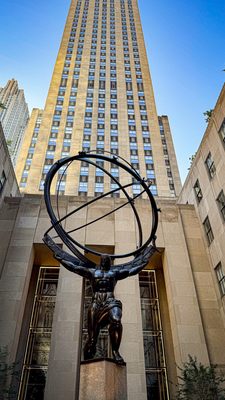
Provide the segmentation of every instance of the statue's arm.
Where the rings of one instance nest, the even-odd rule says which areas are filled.
[[[129,276],[132,276],[139,273],[148,263],[153,254],[157,251],[157,249],[153,244],[153,246],[151,245],[144,250],[143,254],[141,254],[141,256],[134,260],[132,267],[129,271]]]
[[[55,258],[67,269],[72,272],[76,273],[85,278],[90,279],[92,276],[92,269],[90,269],[83,264],[79,259],[67,253],[54,242],[49,235],[45,235],[43,239],[44,242],[49,248],[53,253]]]
[[[132,276],[137,274],[148,264],[149,260],[153,254],[158,250],[155,246],[148,246],[141,255],[137,256],[134,260],[129,263],[125,264],[118,270],[117,275],[117,279],[120,280],[125,278],[129,276]]]

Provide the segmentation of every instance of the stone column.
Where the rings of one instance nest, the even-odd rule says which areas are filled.
[[[139,286],[138,275],[137,275],[118,282],[116,288],[116,297],[122,301],[123,307],[122,326],[123,324],[123,335],[120,350],[120,352],[127,364],[128,400],[147,400],[145,370],[144,351],[143,342],[142,323]],[[136,239],[135,224],[132,210],[128,208],[123,208],[115,214],[115,254],[123,253],[134,250],[136,247]]]
[[[3,261],[0,278],[0,346],[7,346],[8,352],[10,356],[9,362],[14,362],[15,360],[22,324],[27,296],[33,264],[34,256],[33,241],[37,223],[40,206],[40,197],[28,196],[21,198],[12,198],[6,199],[0,213],[0,253],[2,257],[1,261]]]
[[[45,392],[45,400],[60,400],[64,399],[69,400],[73,400],[78,398],[80,360],[81,338],[82,296],[82,278],[76,274],[69,271],[61,265],[60,271],[52,331],[52,336],[46,387]],[[75,223],[73,218],[67,220],[65,228],[68,231],[74,228],[74,224],[81,225],[86,222],[86,208],[79,213]],[[74,197],[67,198],[67,202],[68,200],[66,213],[69,213],[79,205]],[[85,243],[85,237],[84,230],[77,233],[72,234],[74,238],[78,239],[80,243]],[[69,251],[66,247],[64,251]]]

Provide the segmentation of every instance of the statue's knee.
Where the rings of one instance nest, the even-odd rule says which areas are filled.
[[[111,319],[112,325],[116,327],[120,327],[121,325],[121,320],[120,316],[114,315],[113,315]]]

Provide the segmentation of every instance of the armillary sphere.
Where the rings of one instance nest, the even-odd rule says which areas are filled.
[[[48,213],[51,221],[51,226],[46,232],[44,236],[50,238],[49,234],[52,229],[54,229],[63,242],[72,253],[89,266],[93,263],[84,255],[88,253],[101,257],[103,254],[78,242],[71,234],[72,233],[88,226],[113,213],[127,205],[131,207],[136,221],[138,234],[138,242],[137,247],[128,253],[118,254],[104,254],[112,260],[115,259],[125,258],[133,256],[137,259],[144,251],[152,241],[154,244],[158,221],[158,211],[155,200],[151,192],[151,182],[147,179],[142,178],[136,170],[124,159],[109,152],[104,151],[100,154],[94,151],[86,152],[82,151],[76,155],[59,160],[53,164],[48,173],[45,181],[44,196]],[[89,198],[77,208],[62,217],[60,216],[58,202],[59,194],[57,190],[57,197],[57,212],[54,211],[51,202],[51,185],[54,177],[60,172],[59,188],[62,180],[68,169],[72,163],[85,162],[85,165],[94,167],[109,177],[114,184],[113,189],[96,197]],[[109,212],[92,221],[68,231],[64,229],[62,222],[73,215],[73,219],[76,223],[76,214],[82,209],[94,203],[107,196],[112,195],[117,192],[121,192],[126,200],[121,203],[115,202],[115,208]],[[135,205],[135,200],[145,193],[148,199],[151,216],[151,222],[147,236],[143,240],[143,233],[141,221]],[[123,185],[120,182],[118,177],[109,172],[111,168],[104,168],[107,163],[112,167],[125,171],[131,179],[131,182]],[[134,185],[139,185],[141,191],[132,197],[128,194],[127,189]]]

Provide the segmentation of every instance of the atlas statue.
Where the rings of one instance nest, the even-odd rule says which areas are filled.
[[[114,291],[117,281],[124,279],[139,273],[148,263],[153,254],[157,251],[155,243],[156,236],[155,235],[157,224],[157,209],[148,185],[139,176],[136,171],[128,171],[132,175],[136,174],[141,181],[145,191],[149,196],[153,213],[153,225],[147,241],[143,245],[142,238],[138,248],[131,253],[119,255],[103,254],[87,248],[83,246],[70,236],[71,231],[69,232],[64,231],[61,222],[69,216],[67,215],[62,218],[55,216],[50,201],[50,190],[51,182],[56,172],[61,166],[65,159],[53,165],[46,178],[45,191],[45,198],[47,209],[51,218],[52,226],[45,234],[43,240],[53,253],[55,258],[68,270],[81,276],[90,281],[92,292],[92,300],[88,312],[88,338],[84,348],[84,359],[87,360],[94,358],[100,329],[108,327],[112,350],[112,354],[116,363],[121,364],[125,363],[119,351],[122,335],[122,305],[121,301],[115,298]],[[49,234],[49,231],[54,228],[63,241],[72,252],[74,254],[69,254],[56,244]],[[87,162],[89,158],[102,158],[112,163],[112,158],[107,156],[99,155],[88,155],[83,153],[75,156],[75,160],[80,159]],[[93,253],[99,256],[100,262],[97,264],[87,258],[78,250],[77,246],[82,248],[87,252]],[[122,264],[113,265],[113,259],[134,255],[133,260]],[[134,208],[134,199],[128,198],[128,203]],[[139,218],[137,213],[134,214],[137,219],[139,229],[141,229]],[[124,168],[124,164],[114,159],[114,163],[119,163],[121,168]],[[66,163],[70,162],[72,157],[70,157]],[[84,208],[83,204],[79,209]],[[75,209],[74,213],[79,210]],[[99,200],[96,199],[91,202]],[[129,167],[125,166],[125,169]]]
[[[147,247],[143,253],[136,257],[133,261],[118,266],[112,266],[110,257],[107,255],[102,255],[100,265],[93,268],[86,263],[84,263],[77,258],[70,255],[65,252],[58,246],[54,243],[50,236],[46,235],[44,241],[48,247],[52,250],[56,259],[66,268],[70,271],[75,273],[89,280],[91,284],[93,296],[92,297],[92,302],[88,310],[88,339],[84,348],[84,360],[91,359],[95,356],[98,337],[101,328],[108,326],[112,349],[113,358],[118,363],[125,363],[119,352],[122,335],[122,326],[121,322],[122,314],[122,304],[120,300],[115,299],[114,291],[117,281],[136,274],[144,268],[148,262],[151,256],[155,253],[156,249],[155,245]]]

